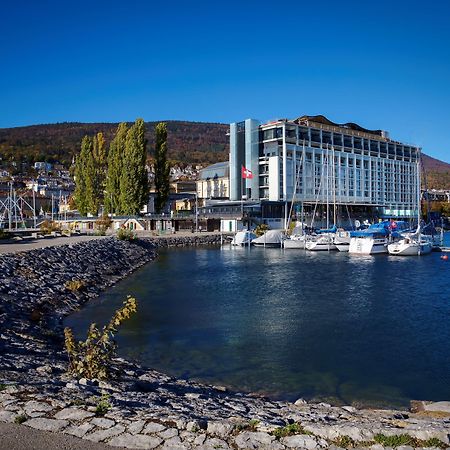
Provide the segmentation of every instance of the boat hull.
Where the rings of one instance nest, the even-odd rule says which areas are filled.
[[[306,241],[302,239],[287,239],[283,241],[283,247],[286,249],[305,249],[306,247]]]
[[[431,253],[432,249],[431,243],[408,243],[399,242],[393,243],[388,245],[388,250],[389,254],[393,255],[404,256],[418,256],[426,254]]]
[[[336,243],[334,244],[339,252],[349,252],[349,243]]]
[[[384,238],[360,237],[353,237],[350,239],[349,252],[351,254],[364,254],[366,255],[388,253],[387,246],[388,241]]]

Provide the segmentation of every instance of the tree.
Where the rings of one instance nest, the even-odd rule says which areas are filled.
[[[128,130],[126,123],[120,123],[116,132],[115,136],[110,145],[110,148],[107,159],[107,169],[105,195],[105,206],[107,213],[117,214],[121,214],[120,193],[120,187],[126,143],[126,138]]]
[[[97,174],[96,175],[98,182],[98,187],[101,192],[101,196],[103,197],[103,192],[105,188],[105,184],[107,168],[107,153],[106,148],[105,139],[102,132],[99,132],[93,139],[93,152]]]
[[[81,151],[77,156],[75,162],[75,169],[74,174],[75,182],[74,201],[77,208],[79,212],[82,216],[86,216],[88,209],[87,205],[86,190],[86,167],[87,155],[89,151],[89,139],[86,135],[82,140],[81,147]]]
[[[75,203],[80,214],[84,216],[88,213],[95,215],[98,213],[102,195],[102,190],[98,178],[98,173],[97,162],[94,156],[94,141],[90,136],[85,136],[82,141],[80,154],[77,156],[75,166],[75,181],[76,185],[74,195]]]
[[[148,176],[146,166],[147,153],[146,149],[145,126],[143,119],[137,119],[132,127],[128,130],[125,145],[125,151],[122,164],[122,169],[120,181],[120,209],[123,214],[128,215],[137,215],[148,200]]]
[[[156,193],[155,206],[156,213],[161,213],[168,199],[170,190],[170,164],[167,160],[167,128],[166,123],[161,122],[156,125],[155,132],[156,137],[155,150],[155,160],[154,164],[155,178],[155,189]]]

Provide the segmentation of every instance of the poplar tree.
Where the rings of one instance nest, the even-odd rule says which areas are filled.
[[[123,166],[123,160],[125,152],[126,139],[128,128],[126,123],[120,123],[117,130],[114,138],[111,143],[107,159],[107,169],[105,195],[105,208],[108,213],[117,214],[121,214],[120,192],[120,188]]]
[[[88,141],[86,135],[82,141],[81,145],[81,149],[80,153],[76,156],[75,165],[74,175],[75,181],[75,188],[73,196],[74,201],[76,207],[81,215],[84,216],[87,214],[86,185],[85,167],[86,163],[88,148]]]
[[[97,163],[94,153],[94,141],[90,136],[85,136],[82,141],[80,154],[76,157],[75,174],[75,181],[76,185],[74,194],[74,198],[76,206],[81,215],[84,216],[90,213],[94,215],[98,214],[99,207],[101,202],[102,192],[101,186],[99,185]]]
[[[107,152],[106,148],[105,139],[102,132],[99,132],[93,139],[93,152],[94,156],[97,175],[98,182],[101,193],[101,197],[103,197],[103,192],[105,188],[105,184],[107,168]]]
[[[156,194],[155,205],[155,209],[158,214],[161,213],[169,197],[170,187],[170,164],[167,160],[167,124],[162,122],[156,125],[155,132],[156,137],[155,148],[155,160],[154,164],[155,178],[155,190]]]
[[[143,119],[137,119],[134,124],[128,131],[126,136],[125,149],[122,166],[122,171],[120,181],[120,209],[123,214],[128,215],[137,215],[148,200],[148,178],[146,166],[147,153],[146,149],[145,126]]]

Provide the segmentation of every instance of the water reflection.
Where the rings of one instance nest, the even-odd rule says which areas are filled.
[[[140,270],[68,320],[77,332],[84,332],[91,320],[107,319],[127,294],[137,295],[140,310],[118,335],[121,354],[172,374],[230,386],[242,390],[258,391],[280,398],[294,399],[301,396],[338,402],[378,405],[405,405],[410,398],[437,400],[450,398],[450,362],[448,356],[450,301],[449,268],[434,254],[421,258],[391,258],[387,255],[355,257],[337,252],[321,253],[263,248],[189,249],[163,251],[157,261]]]

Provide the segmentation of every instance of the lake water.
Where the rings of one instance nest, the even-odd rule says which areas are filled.
[[[406,406],[410,399],[450,400],[450,261],[442,261],[439,252],[420,257],[358,256],[335,252],[328,253],[256,248],[235,248],[225,247],[174,249],[161,251],[157,260],[142,268],[66,320],[66,325],[74,327],[77,337],[83,337],[91,321],[106,322],[129,293],[138,299],[138,313],[122,326],[117,337],[120,355],[173,375],[228,387],[243,391],[255,391],[279,399],[295,400],[300,397],[334,403],[376,406]]]

